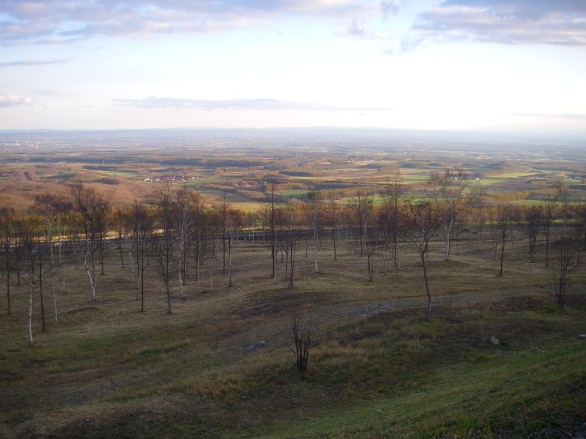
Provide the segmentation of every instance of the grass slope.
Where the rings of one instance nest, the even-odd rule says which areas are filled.
[[[26,288],[13,286],[13,314],[0,316],[0,437],[124,438],[257,437],[545,437],[578,436],[586,423],[586,341],[576,337],[586,331],[585,271],[581,264],[573,275],[566,308],[559,310],[549,292],[551,280],[540,261],[530,264],[522,242],[507,247],[505,275],[498,277],[498,263],[490,250],[476,252],[474,241],[459,243],[458,250],[447,263],[441,259],[441,242],[433,248],[428,265],[435,306],[430,321],[421,318],[424,301],[418,256],[408,248],[402,251],[402,269],[396,272],[378,256],[374,282],[368,282],[365,259],[351,252],[352,246],[340,244],[338,260],[334,262],[328,242],[320,250],[320,273],[313,273],[311,251],[306,260],[303,245],[298,251],[296,286],[289,290],[281,263],[276,286],[270,278],[270,253],[258,243],[242,242],[234,249],[234,286],[228,289],[218,261],[213,269],[207,267],[198,289],[188,271],[187,295],[174,298],[173,314],[167,315],[162,285],[153,266],[149,271],[146,312],[141,314],[129,268],[122,268],[115,250],[111,248],[105,275],[99,277],[98,305],[89,306],[87,281],[81,268],[69,267],[64,288],[56,273],[58,320],[48,311],[48,332],[39,332],[37,296],[35,300],[35,345],[26,346]],[[299,310],[306,324],[311,319],[313,341],[308,371],[300,374],[293,366],[291,320],[294,310]],[[47,287],[46,308],[52,309],[51,287]],[[497,346],[489,342],[492,334],[501,341]]]

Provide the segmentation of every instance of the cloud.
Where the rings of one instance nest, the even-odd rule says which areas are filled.
[[[420,15],[412,30],[423,40],[441,41],[456,40],[511,44],[543,44],[586,47],[586,2],[582,0],[565,0],[547,1],[525,0],[444,0],[440,5]]]
[[[50,65],[51,64],[63,64],[71,62],[74,58],[68,58],[66,59],[39,60],[24,60],[5,62],[0,62],[0,68],[4,68],[22,66]]]
[[[27,97],[21,97],[13,95],[0,94],[0,108],[6,108],[24,106],[31,105],[35,103],[31,98]]]
[[[203,100],[184,98],[174,98],[170,97],[164,98],[154,96],[150,96],[144,99],[114,99],[113,102],[118,105],[135,107],[147,109],[163,108],[178,109],[193,109],[209,111],[216,110],[286,110],[309,111],[395,111],[391,108],[367,107],[354,107],[336,106],[271,99],[262,98],[256,99]]]
[[[353,19],[348,27],[344,33],[339,34],[343,36],[354,37],[369,39],[384,40],[388,40],[389,36],[383,33],[377,32],[372,29],[366,24],[362,21],[357,19]]]
[[[392,15],[396,15],[399,10],[401,0],[383,0],[380,4],[380,8],[384,18],[386,18]]]
[[[555,114],[530,113],[529,113],[511,113],[508,115],[513,116],[525,117],[536,118],[552,118],[556,119],[577,120],[586,120],[586,114],[569,113]]]
[[[65,43],[90,38],[97,35],[135,37],[147,37],[167,33],[193,33],[218,31],[256,25],[264,21],[281,17],[346,17],[370,9],[369,1],[363,0],[228,0],[220,1],[198,0],[129,0],[125,1],[103,0],[46,0],[42,2],[25,0],[0,0],[0,44]]]

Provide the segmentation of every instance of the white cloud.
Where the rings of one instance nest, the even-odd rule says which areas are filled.
[[[340,35],[345,36],[363,38],[368,39],[387,40],[391,37],[383,33],[375,31],[363,20],[353,19],[348,27],[345,32]]]
[[[529,0],[445,0],[438,6],[420,15],[413,29],[422,39],[439,41],[450,40],[465,40],[509,44],[542,44],[586,47],[586,2],[579,0],[536,1]]]
[[[16,67],[21,66],[33,66],[42,65],[61,64],[65,64],[70,62],[74,59],[70,58],[63,58],[61,59],[56,59],[46,60],[34,59],[14,61],[4,62],[0,62],[0,68]]]
[[[239,99],[217,100],[201,100],[197,99],[148,96],[146,99],[113,99],[114,103],[118,105],[129,106],[148,109],[159,108],[184,109],[194,109],[210,111],[215,110],[289,110],[312,111],[395,111],[391,108],[367,107],[352,107],[324,105],[319,104],[289,101],[274,99]]]
[[[43,2],[23,0],[9,0],[0,2],[0,17],[5,16],[5,20],[0,19],[0,44],[44,43],[63,43],[90,38],[97,35],[118,36],[150,36],[166,33],[189,33],[208,32],[252,26],[277,17],[350,17],[355,14],[372,9],[372,0],[226,0],[221,2],[204,0],[132,0],[126,1],[96,0],[91,2],[83,0],[47,0]]]
[[[577,121],[582,120],[586,120],[586,114],[565,113],[561,114],[553,114],[531,113],[511,113],[508,115],[514,116],[536,118],[547,118],[556,119],[575,120]]]
[[[12,95],[0,94],[0,108],[5,108],[16,107],[26,105],[31,105],[35,103],[31,98],[27,97],[23,97]]]

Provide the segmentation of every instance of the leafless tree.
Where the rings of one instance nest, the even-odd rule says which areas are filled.
[[[364,242],[367,228],[371,225],[373,213],[373,200],[372,193],[368,190],[360,188],[356,191],[356,195],[351,200],[349,204],[350,212],[353,221],[357,228],[357,237],[360,250],[360,256],[363,256],[364,252]]]
[[[82,231],[84,236],[84,265],[90,284],[92,304],[96,302],[96,286],[97,282],[95,270],[95,252],[99,249],[103,252],[103,242],[107,228],[108,217],[110,210],[110,203],[113,191],[103,194],[99,193],[94,189],[79,182],[70,187],[70,195],[76,222]],[[103,271],[103,258],[102,260],[102,273]]]
[[[554,290],[558,305],[564,307],[568,279],[571,275],[576,265],[576,249],[575,244],[571,239],[562,237],[560,240],[559,245],[555,252],[555,257],[552,269],[552,278],[554,286]]]
[[[64,233],[62,217],[71,209],[71,202],[64,197],[59,196],[52,194],[44,194],[35,196],[35,203],[33,207],[33,212],[39,215],[44,221],[46,234],[45,241],[48,245],[47,249],[49,258],[48,261],[49,266],[47,270],[51,274],[51,278],[53,294],[53,303],[55,322],[58,321],[57,291],[54,275],[57,266],[62,266],[62,272],[61,270],[63,289],[65,285],[65,265],[62,252],[62,237]],[[53,249],[54,238],[56,238],[56,242],[59,255],[58,261],[56,260]]]
[[[338,224],[338,207],[336,203],[335,191],[329,191],[327,195],[328,202],[329,206],[329,219],[331,227],[332,235],[333,246],[334,260],[337,260],[337,246]]]
[[[230,245],[231,237],[229,231],[229,227],[230,217],[229,219],[230,204],[228,201],[226,191],[223,191],[221,203],[218,209],[217,209],[220,215],[221,222],[220,226],[221,232],[222,254],[222,274],[226,274],[228,247]]]
[[[545,238],[545,266],[548,267],[549,261],[549,252],[550,244],[552,236],[552,227],[558,215],[558,211],[557,196],[551,196],[543,197],[541,206],[542,212],[540,216],[541,222],[541,226],[543,230]]]
[[[160,233],[153,245],[153,249],[159,265],[161,278],[165,287],[168,309],[168,313],[172,314],[172,308],[171,287],[170,283],[173,272],[173,255],[174,245],[173,226],[172,222],[173,218],[173,194],[169,183],[157,189],[150,199],[150,203],[153,207],[156,226]]]
[[[531,263],[534,259],[535,249],[540,225],[542,221],[541,219],[542,209],[537,205],[531,205],[524,208],[523,211],[524,222],[523,225],[524,230],[528,239],[528,245]]]
[[[131,206],[128,218],[129,224],[133,239],[133,249],[135,253],[136,265],[138,276],[138,280],[141,304],[141,312],[145,311],[144,282],[144,274],[150,262],[147,241],[148,238],[151,234],[153,227],[153,217],[147,205],[135,200]]]
[[[308,364],[309,354],[311,346],[311,319],[309,319],[308,323],[304,325],[301,322],[301,318],[299,313],[295,310],[293,317],[293,324],[292,326],[294,342],[294,350],[296,362],[296,366],[298,370],[303,371],[307,370]]]
[[[437,234],[442,224],[443,214],[436,203],[431,199],[418,201],[412,200],[407,204],[405,213],[408,224],[405,235],[407,240],[415,246],[420,257],[421,262],[427,300],[427,307],[425,315],[428,320],[431,315],[432,302],[427,271],[426,257],[431,239]]]
[[[468,203],[473,211],[473,215],[476,228],[477,251],[480,251],[480,244],[482,237],[482,231],[484,223],[484,206],[485,204],[484,199],[486,192],[482,185],[479,182],[471,187],[468,197]]]
[[[172,216],[171,220],[174,227],[177,254],[176,259],[179,265],[177,270],[180,292],[180,296],[184,297],[185,273],[188,244],[192,236],[196,231],[196,222],[198,218],[198,207],[200,203],[200,197],[198,193],[186,187],[183,187],[173,193],[171,211]]]
[[[6,287],[7,313],[10,315],[12,311],[11,306],[11,274],[14,268],[13,255],[14,250],[13,245],[16,239],[14,236],[14,224],[15,218],[14,211],[4,208],[0,209],[0,231],[2,240],[3,258],[2,269],[6,274]]]
[[[277,205],[276,184],[274,178],[270,177],[263,190],[267,201],[261,208],[260,219],[263,229],[269,238],[268,242],[271,253],[272,263],[272,272],[271,276],[276,284],[277,276],[277,224]]]
[[[571,214],[570,203],[570,195],[569,186],[565,183],[559,185],[557,189],[557,199],[563,223],[562,236],[563,238],[567,238],[567,230],[568,218]]]
[[[495,219],[496,227],[496,241],[500,246],[500,265],[499,276],[502,276],[504,264],[505,248],[511,237],[512,229],[514,224],[518,219],[519,214],[518,210],[515,206],[502,203],[496,207],[496,215]]]
[[[16,222],[16,230],[20,238],[20,241],[23,252],[23,261],[26,267],[21,272],[27,283],[28,297],[28,308],[27,330],[29,346],[33,346],[33,295],[36,283],[35,278],[37,275],[36,271],[41,251],[42,221],[37,215],[27,214],[29,215],[21,215]],[[44,329],[44,305],[42,292],[40,298],[42,324]]]
[[[400,270],[400,258],[398,250],[398,244],[400,229],[400,211],[406,192],[406,188],[402,181],[402,173],[397,169],[391,177],[390,184],[384,190],[382,194],[383,198],[383,204],[385,212],[387,238],[391,238],[391,252],[394,262],[394,266],[396,270]]]
[[[321,195],[317,192],[310,192],[308,195],[308,202],[307,217],[312,233],[314,268],[314,273],[318,273],[318,248],[319,234],[321,226]]]
[[[465,177],[463,172],[457,169],[453,170],[448,169],[444,172],[440,195],[443,213],[443,228],[445,236],[445,260],[449,260],[452,240],[452,233],[456,224],[460,219],[463,206],[462,200],[465,187],[464,180]]]
[[[227,225],[226,230],[228,237],[227,236],[228,250],[228,286],[230,287],[233,285],[232,280],[232,259],[233,243],[237,243],[238,239],[239,233],[243,226],[244,214],[241,210],[233,208],[227,209]]]
[[[289,288],[294,288],[295,261],[296,253],[299,242],[299,236],[300,232],[299,227],[299,209],[297,209],[295,205],[289,205],[279,209],[278,222],[280,227],[279,234],[279,241],[286,256],[286,261],[285,268],[286,276],[289,282]]]

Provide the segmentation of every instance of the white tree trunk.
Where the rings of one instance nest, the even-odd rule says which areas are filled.
[[[89,255],[90,254],[86,252],[86,254],[84,260],[84,266],[90,283],[91,293],[91,298],[93,303],[97,302],[96,301],[96,287],[95,276],[93,272],[93,263],[90,264],[90,261],[88,261]]]
[[[317,273],[318,273],[318,263],[317,248],[317,244],[318,242],[316,233],[314,228],[314,243],[313,247],[314,259],[314,272]]]
[[[29,346],[33,346],[32,320],[33,312],[33,276],[32,269],[29,273],[29,283],[28,287],[29,297],[29,308],[28,323],[27,328],[28,332]]]

